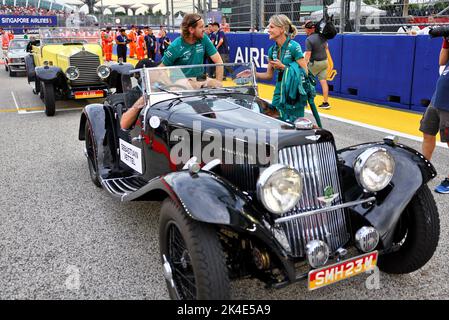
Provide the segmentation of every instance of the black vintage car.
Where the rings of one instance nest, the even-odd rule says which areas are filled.
[[[437,206],[426,183],[436,175],[435,167],[418,152],[388,137],[382,141],[363,144],[336,150],[334,138],[329,131],[316,128],[308,119],[299,119],[291,124],[266,115],[271,109],[269,104],[258,97],[253,65],[247,64],[229,64],[236,72],[228,74],[222,86],[200,77],[205,67],[200,66],[141,69],[138,78],[146,103],[134,126],[127,130],[120,129],[121,116],[136,99],[131,92],[109,96],[103,104],[92,104],[85,107],[81,117],[79,139],[85,141],[85,152],[92,181],[119,201],[162,201],[159,232],[161,261],[170,296],[175,299],[225,299],[230,297],[230,280],[246,277],[256,277],[271,287],[278,288],[308,278],[308,288],[314,290],[378,267],[384,272],[396,274],[410,273],[423,267],[432,256],[438,244],[440,228]],[[123,78],[125,88],[129,88],[130,79]]]

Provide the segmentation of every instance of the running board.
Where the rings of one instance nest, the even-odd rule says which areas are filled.
[[[107,179],[102,179],[101,182],[102,186],[115,198],[119,199],[120,201],[124,201],[125,197],[126,197],[136,192],[143,187],[146,183],[143,182],[142,179],[136,176],[132,176],[128,177]]]

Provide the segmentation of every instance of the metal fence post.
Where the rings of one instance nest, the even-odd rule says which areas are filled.
[[[345,27],[345,0],[341,0],[340,5],[340,33],[344,33]]]
[[[170,1],[166,0],[166,22],[165,22],[167,25],[167,31],[170,32],[170,28],[169,15],[169,2]]]
[[[360,28],[361,12],[361,0],[356,0],[355,3],[355,21],[355,32],[358,33],[360,32]]]
[[[264,18],[265,12],[265,0],[260,0],[259,5],[260,5],[259,12],[259,31],[263,30],[265,27],[265,16]]]
[[[175,28],[174,15],[175,14],[174,11],[174,7],[173,0],[171,0],[171,13],[172,27],[174,32]]]
[[[250,24],[249,28],[251,31],[254,25],[255,17],[255,5],[254,0],[250,0]]]

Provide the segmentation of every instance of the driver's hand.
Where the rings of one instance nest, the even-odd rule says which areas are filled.
[[[247,69],[241,72],[236,75],[236,78],[246,78],[251,76],[251,70]]]
[[[206,86],[209,87],[215,88],[219,88],[223,87],[222,81],[216,80],[217,79],[212,79],[208,78],[206,82]]]

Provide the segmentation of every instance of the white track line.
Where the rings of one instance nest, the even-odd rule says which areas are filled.
[[[18,114],[21,114],[26,113],[26,111],[22,110],[21,110],[19,106],[16,98],[13,91],[11,91],[11,94],[13,98],[15,105],[17,109]]]
[[[393,130],[388,129],[367,124],[360,122],[346,119],[330,115],[320,113],[320,117],[326,118],[353,125],[385,133],[405,138],[419,142],[423,142],[423,138]],[[447,143],[437,142],[437,146],[444,148],[448,148],[448,147]],[[304,111],[312,115],[312,111],[308,110]]]
[[[60,109],[56,109],[56,112],[62,112],[67,111],[82,110],[82,107],[78,107],[80,108],[74,108]],[[43,113],[46,111],[44,110],[35,110],[31,111],[19,112],[22,114],[28,114],[39,113]]]

